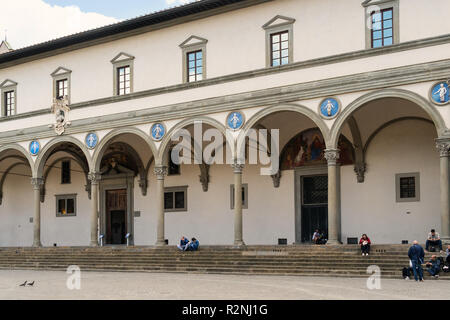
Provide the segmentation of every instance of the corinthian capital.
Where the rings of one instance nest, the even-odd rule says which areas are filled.
[[[442,157],[450,157],[450,138],[448,139],[437,139],[436,144],[436,146],[439,152],[441,158]]]
[[[34,189],[40,189],[41,187],[44,183],[44,179],[42,178],[32,178],[31,180],[31,184],[32,184]]]
[[[231,165],[234,171],[234,173],[241,174],[242,174],[244,166],[244,164],[239,163],[235,162]]]
[[[88,177],[88,179],[91,183],[91,185],[95,185],[98,184],[101,179],[101,175],[97,172],[89,172]]]
[[[324,156],[328,163],[328,165],[334,166],[337,165],[337,161],[339,160],[340,154],[340,150],[338,149],[326,149],[325,152]]]
[[[158,180],[164,180],[165,176],[168,174],[168,170],[167,166],[156,166],[154,169],[154,173],[156,176]]]

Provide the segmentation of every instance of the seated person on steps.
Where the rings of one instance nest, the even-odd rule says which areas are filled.
[[[177,246],[180,250],[185,251],[186,247],[189,242],[189,240],[185,237],[183,236],[180,241],[180,244]]]
[[[369,255],[370,251],[371,240],[370,239],[366,234],[363,234],[359,242],[359,243],[361,247],[362,256],[366,255],[367,256]]]
[[[431,245],[434,249],[435,246],[438,246],[440,251],[442,251],[442,241],[441,241],[439,233],[437,233],[433,228],[429,234],[428,233],[428,238],[426,242],[426,250],[429,251],[430,251],[430,247]]]
[[[185,251],[197,251],[199,247],[199,242],[196,238],[192,238],[190,242],[186,245],[186,247]]]
[[[440,260],[436,258],[438,257],[436,255],[432,255],[431,259],[426,263],[427,269],[427,270],[430,274],[432,276],[436,278],[440,277],[439,276],[440,268]]]

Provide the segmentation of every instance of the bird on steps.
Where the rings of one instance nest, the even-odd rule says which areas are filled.
[[[21,287],[25,287],[27,283],[27,281],[24,282],[24,283],[19,286]]]
[[[27,285],[31,287],[34,286],[35,281],[32,282],[27,284]]]

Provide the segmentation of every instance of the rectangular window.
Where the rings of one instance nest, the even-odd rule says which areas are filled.
[[[117,89],[118,95],[123,95],[131,93],[131,71],[130,66],[123,66],[125,67],[121,67],[117,68]]]
[[[197,51],[187,53],[187,78],[188,82],[194,82],[199,81],[203,79],[203,53],[202,49]]]
[[[242,208],[244,209],[248,209],[248,184],[242,184],[242,194],[241,192],[242,198]],[[230,208],[233,210],[235,206],[234,187],[234,185],[231,185],[230,188]]]
[[[76,216],[76,194],[72,195],[57,195],[56,198],[56,217]]]
[[[61,179],[61,183],[64,184],[70,184],[71,182],[71,170],[70,161],[64,161],[62,162]]]
[[[56,98],[58,99],[62,99],[66,96],[68,96],[68,79],[62,79],[64,80],[60,80],[56,81]]]
[[[178,212],[187,211],[187,186],[185,187],[175,187],[165,188],[164,201],[165,212]]]
[[[372,33],[372,48],[376,48],[391,45],[394,43],[394,33],[393,12],[393,8],[388,8],[377,12],[373,12],[371,16],[372,26],[371,35]]]
[[[9,91],[4,93],[5,116],[10,116],[15,114],[15,91]]]
[[[289,63],[289,32],[287,31],[271,34],[271,66],[277,66],[284,65]]]
[[[396,174],[396,198],[397,202],[415,202],[420,201],[420,173],[407,173],[405,174]]]

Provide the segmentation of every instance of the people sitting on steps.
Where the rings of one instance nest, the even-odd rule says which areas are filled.
[[[178,249],[182,250],[180,251],[185,251],[185,249],[186,247],[189,242],[189,240],[185,237],[183,235],[180,241],[180,243],[181,244],[177,245]]]
[[[423,282],[423,272],[422,265],[424,261],[425,254],[423,248],[419,245],[417,240],[414,240],[412,246],[410,247],[408,252],[408,256],[411,262],[411,266],[413,270],[415,281],[418,281]]]
[[[371,241],[367,234],[363,234],[359,242],[359,243],[361,247],[362,256],[368,256],[370,253],[370,249]]]
[[[450,244],[449,244],[446,250],[446,261],[447,265],[450,265]]]
[[[199,242],[196,238],[192,238],[190,242],[186,245],[186,247],[185,251],[197,251],[199,248]]]
[[[313,234],[312,238],[312,242],[315,244],[318,244],[318,242],[320,238],[320,233],[318,229],[317,228]]]
[[[440,261],[437,257],[436,255],[432,255],[431,259],[426,263],[427,269],[427,270],[430,274],[432,277],[437,278],[439,277],[439,273],[441,269]]]
[[[437,246],[442,253],[442,241],[441,241],[439,233],[436,232],[435,229],[432,229],[430,233],[428,234],[428,238],[426,242],[426,251],[431,252],[435,252],[436,250],[436,248]]]

